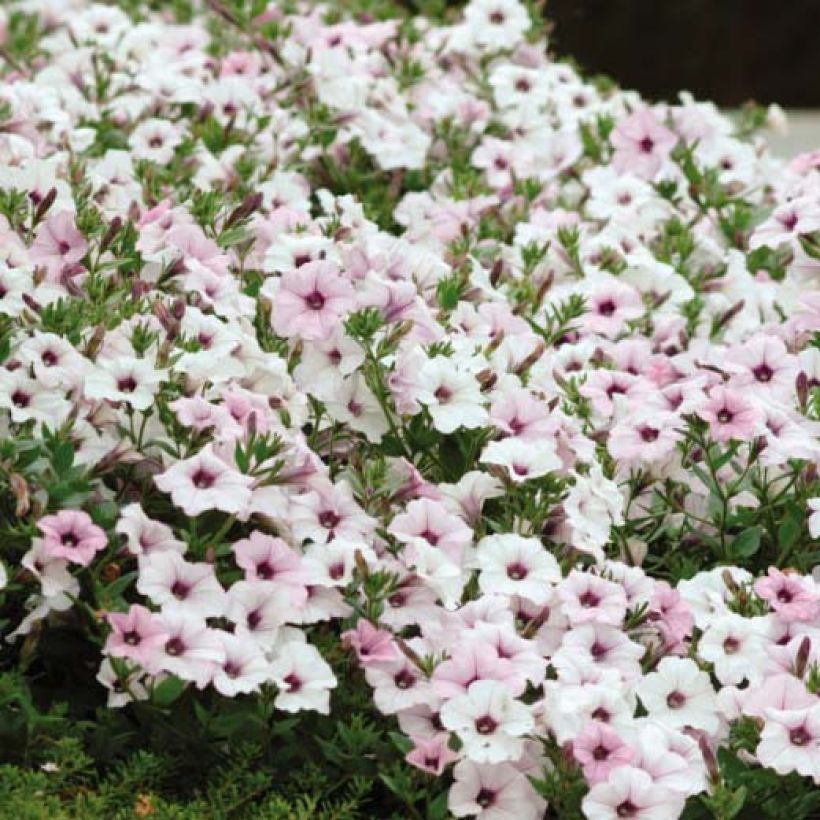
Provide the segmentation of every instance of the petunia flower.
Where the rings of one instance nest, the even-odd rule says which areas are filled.
[[[234,514],[242,512],[251,500],[253,479],[239,472],[214,455],[210,444],[194,456],[177,462],[153,479],[158,488],[170,494],[173,502],[188,515],[195,516],[212,509]]]
[[[48,559],[63,558],[70,562],[86,566],[92,561],[97,552],[105,548],[108,542],[105,532],[93,522],[89,514],[81,510],[62,510],[55,514],[43,517],[36,524],[44,535],[43,550]]]

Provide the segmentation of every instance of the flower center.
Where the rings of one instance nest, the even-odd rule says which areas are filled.
[[[427,541],[431,546],[437,546],[439,540],[439,536],[434,532],[428,529],[426,529],[418,535],[422,538]]]
[[[288,691],[293,692],[299,691],[303,684],[302,680],[298,676],[293,673],[289,673],[283,680],[286,685],[287,683]]]
[[[264,580],[268,580],[274,577],[275,571],[271,564],[266,561],[257,565],[256,572],[257,577]]]
[[[670,709],[678,709],[684,706],[686,702],[686,696],[677,690],[670,693],[667,697],[666,702]]]
[[[124,642],[129,645],[134,646],[138,645],[141,641],[141,637],[137,631],[133,630],[124,633],[123,638]]]
[[[74,532],[67,532],[62,534],[61,539],[61,545],[72,548],[78,546],[79,540]]]
[[[639,143],[639,147],[642,153],[648,154],[652,152],[654,148],[655,143],[650,137],[646,136]]]
[[[734,416],[728,409],[724,408],[717,413],[717,420],[722,424],[727,424],[731,422]]]
[[[173,596],[179,600],[184,600],[188,595],[190,591],[190,586],[181,581],[175,581],[170,590]]]
[[[641,438],[644,442],[650,443],[656,441],[659,435],[659,431],[658,430],[648,426],[644,426],[639,430]]]
[[[434,397],[441,403],[447,402],[452,396],[452,391],[444,385],[440,385],[434,393]]]
[[[595,760],[598,761],[606,760],[609,756],[609,751],[604,745],[599,745],[593,750],[592,755]]]
[[[397,688],[403,690],[409,689],[415,684],[416,679],[406,667],[394,676],[394,682]]]
[[[605,657],[608,653],[607,648],[603,645],[597,642],[595,642],[590,649],[590,653],[595,660],[599,660]]]
[[[808,744],[811,739],[810,735],[805,728],[802,726],[791,730],[789,734],[790,742],[794,745],[803,747]]]
[[[774,374],[774,372],[767,364],[763,363],[754,368],[753,374],[757,381],[765,383],[770,382]]]
[[[598,312],[599,314],[607,317],[611,316],[615,313],[616,309],[615,303],[611,300],[606,300],[598,305]]]
[[[481,788],[475,799],[477,804],[483,808],[487,808],[491,806],[495,799],[495,793],[487,788]]]
[[[325,297],[320,292],[315,290],[307,296],[305,298],[305,302],[308,307],[313,310],[321,310],[325,304]]]
[[[341,519],[340,516],[331,510],[326,510],[319,514],[318,519],[320,525],[327,529],[333,529],[339,524]]]
[[[521,580],[527,577],[528,573],[528,568],[519,562],[515,562],[507,567],[507,576],[513,580]]]
[[[215,476],[204,469],[200,468],[193,475],[191,479],[194,486],[198,489],[209,489],[215,484]]]
[[[597,606],[600,602],[599,597],[590,591],[585,591],[578,599],[579,603],[586,608],[591,608]]]
[[[479,734],[486,735],[492,734],[498,726],[498,722],[488,715],[486,715],[476,720],[475,725],[476,730]]]
[[[631,801],[627,800],[617,806],[616,813],[618,817],[632,817],[637,816],[638,809]]]
[[[173,656],[180,656],[185,650],[185,646],[179,637],[174,637],[167,642],[165,648],[166,653]]]

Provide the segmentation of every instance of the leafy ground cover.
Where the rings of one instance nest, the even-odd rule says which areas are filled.
[[[773,159],[758,130],[782,125],[780,111],[747,108],[735,123],[684,93],[676,104],[654,104],[549,56],[544,9],[514,0],[472,0],[467,4],[193,2],[19,2],[0,8],[0,815],[23,818],[619,818],[810,818],[820,816],[820,585],[814,576],[820,531],[820,153]]]

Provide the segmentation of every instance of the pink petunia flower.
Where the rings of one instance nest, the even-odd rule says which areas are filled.
[[[108,621],[113,631],[109,636],[105,645],[105,651],[109,656],[130,659],[146,667],[152,662],[169,638],[169,634],[165,625],[159,616],[140,605],[135,604],[125,613],[109,613]]]
[[[279,288],[275,295],[272,316],[272,325],[275,333],[288,337],[298,337],[310,341],[328,339],[340,324],[342,318],[356,306],[353,288],[349,281],[343,277],[335,263],[323,260],[307,263],[283,274]]]
[[[458,754],[452,751],[448,746],[449,735],[445,733],[438,733],[431,738],[413,738],[414,748],[406,755],[405,760],[412,765],[430,774],[440,776],[448,764],[458,759]]]
[[[767,600],[772,608],[781,618],[791,621],[812,621],[820,616],[820,596],[815,590],[814,585],[797,575],[785,573],[774,567],[770,567],[767,576],[758,579],[754,585],[754,590],[757,595]]]
[[[345,645],[353,648],[360,663],[365,666],[399,660],[401,656],[390,632],[386,630],[377,628],[363,618],[357,622],[355,629],[346,631],[341,634],[342,641]]]
[[[40,519],[37,524],[44,536],[44,550],[49,559],[62,558],[71,562],[87,566],[98,552],[107,546],[107,537],[104,531],[94,523],[88,514],[80,510],[63,510]]]
[[[615,149],[612,161],[613,166],[619,173],[633,173],[649,181],[655,178],[677,142],[677,136],[662,124],[650,109],[644,107],[620,122],[611,134],[610,140]]]
[[[591,785],[607,779],[611,771],[620,766],[630,763],[634,756],[634,752],[624,741],[615,730],[605,723],[598,721],[590,721],[579,736],[572,741],[572,751],[575,758],[582,766],[585,778]]]
[[[60,211],[47,219],[40,227],[30,249],[30,257],[33,264],[44,266],[52,277],[59,274],[66,266],[79,263],[88,250],[88,244],[84,236],[77,230],[73,214],[69,211]]]
[[[738,391],[720,386],[715,386],[710,390],[708,401],[697,411],[698,415],[709,423],[711,437],[719,442],[724,443],[732,439],[746,441],[752,438],[761,423],[762,415],[757,405],[743,394]]]
[[[159,489],[170,494],[174,504],[182,509],[188,516],[196,516],[205,511],[215,509],[230,513],[239,513],[246,508],[251,499],[253,479],[240,473],[213,454],[212,446],[208,445],[193,457],[179,461],[153,479]]]

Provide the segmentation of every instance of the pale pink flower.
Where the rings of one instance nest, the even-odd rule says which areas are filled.
[[[648,180],[653,180],[662,168],[678,140],[677,136],[660,122],[654,113],[648,108],[642,108],[619,122],[609,138],[615,150],[612,160],[613,167],[620,173],[631,173]]]
[[[133,660],[145,666],[151,663],[169,638],[169,633],[164,623],[159,616],[140,605],[133,604],[127,613],[109,613],[107,619],[113,630],[106,642],[104,651],[111,656]]]
[[[665,657],[660,662],[655,671],[646,676],[638,683],[637,694],[652,719],[672,728],[680,729],[690,727],[714,734],[719,726],[715,693],[707,673],[700,670],[695,662],[688,658]]]
[[[107,537],[104,531],[92,521],[91,517],[86,512],[79,510],[62,510],[55,514],[43,517],[36,524],[44,535],[43,549],[48,558],[63,558],[71,562],[87,566],[98,552],[107,546]]]
[[[749,440],[758,431],[762,418],[762,413],[756,404],[739,391],[716,385],[709,392],[708,401],[697,410],[697,414],[709,423],[709,435],[718,442],[724,443],[732,439],[743,441]]]
[[[773,769],[783,776],[794,771],[804,776],[813,778],[816,783],[820,783],[820,705],[816,702],[811,708],[772,709],[766,710],[766,720],[756,752],[757,757],[762,765]]]
[[[438,733],[431,738],[418,737],[412,738],[414,745],[413,749],[405,756],[405,760],[412,765],[430,774],[440,776],[449,764],[459,759],[459,755],[450,749],[448,745],[449,735],[445,733]]]
[[[212,683],[215,689],[225,697],[234,697],[239,694],[246,694],[257,691],[261,684],[271,679],[270,665],[258,644],[249,637],[236,635],[228,632],[220,631],[219,636],[224,657],[220,664],[213,670]]]
[[[329,666],[315,647],[307,643],[292,642],[285,645],[279,652],[271,664],[271,676],[280,690],[274,702],[277,708],[289,712],[312,710],[325,714],[330,713],[330,690],[337,686],[337,681]]]
[[[343,277],[335,264],[328,261],[315,261],[286,272],[282,277],[280,286],[274,297],[272,325],[275,332],[286,337],[300,337],[308,341],[328,339],[339,326],[343,317],[355,308],[355,297],[352,285]]]
[[[626,596],[622,586],[590,573],[574,570],[558,585],[557,592],[564,613],[571,623],[576,624],[596,623],[616,626],[621,624],[626,613],[627,607]]]
[[[364,618],[360,618],[357,622],[355,629],[346,631],[341,634],[343,644],[353,648],[360,663],[364,666],[399,660],[401,656],[399,650],[394,641],[392,633],[386,630],[377,628]]]
[[[624,741],[617,732],[607,724],[599,721],[591,721],[585,728],[582,733],[572,741],[572,751],[575,758],[582,766],[585,778],[591,785],[607,779],[611,771],[619,766],[629,764],[634,757],[634,752]]]
[[[812,621],[820,615],[820,593],[812,582],[798,575],[785,573],[774,567],[770,567],[767,575],[757,580],[753,586],[756,594],[768,601],[773,610],[784,620],[795,621]]]
[[[239,472],[214,455],[211,445],[207,446],[191,458],[178,461],[162,473],[154,477],[154,481],[159,489],[170,494],[174,504],[182,509],[188,516],[195,516],[212,509],[234,514],[242,512],[251,500],[253,479]]]
[[[175,550],[164,550],[144,555],[140,558],[137,590],[166,611],[181,611],[202,618],[223,616],[225,609],[225,592],[216,577],[213,565],[205,562],[188,562]]]
[[[612,770],[607,779],[594,785],[583,801],[582,806],[585,816],[591,820],[621,820],[621,818],[634,818],[634,820],[670,820],[678,816],[683,809],[685,799],[683,795],[655,784],[649,774],[642,770],[631,766],[621,766]]]
[[[463,753],[470,759],[479,763],[495,763],[518,760],[523,755],[523,736],[531,731],[534,725],[534,720],[529,708],[514,698],[507,687],[499,681],[479,680],[470,685],[467,692],[445,701],[440,710],[442,725],[456,733],[463,744]]]
[[[293,588],[297,597],[308,582],[309,577],[302,564],[302,556],[293,549],[282,539],[254,530],[249,537],[233,543],[233,551],[237,565],[246,571],[246,580],[256,580],[285,585]]]
[[[88,250],[88,244],[84,236],[77,230],[73,214],[69,211],[61,211],[48,217],[39,228],[35,239],[30,248],[30,257],[33,264],[45,266],[51,276],[58,274],[66,267],[80,262]]]
[[[160,616],[160,624],[168,634],[168,638],[162,647],[146,661],[145,666],[148,671],[154,674],[165,672],[172,674],[183,680],[192,682],[201,690],[210,682],[216,669],[224,660],[224,651],[218,630],[207,627],[205,621],[195,615],[181,611],[172,612],[163,611]]]
[[[116,532],[125,536],[129,552],[134,555],[141,555],[168,550],[172,550],[181,554],[186,551],[186,545],[175,537],[171,528],[165,523],[149,518],[145,513],[139,503],[136,502],[121,508],[120,517],[115,527]]]
[[[461,565],[465,551],[472,541],[472,531],[461,518],[449,512],[441,503],[424,498],[411,501],[407,506],[405,512],[395,516],[387,530],[403,543],[412,544],[414,540],[419,539],[441,550],[454,564]]]
[[[562,579],[560,566],[555,558],[538,539],[524,537],[510,533],[488,536],[479,543],[476,555],[476,561],[480,570],[479,586],[483,592],[522,596],[539,605],[545,605],[552,596],[553,587]]]
[[[481,820],[539,820],[545,815],[546,803],[536,792],[525,775],[511,764],[477,764],[469,760],[463,760],[454,768],[454,782],[448,795],[448,810],[456,817],[474,816]]]

